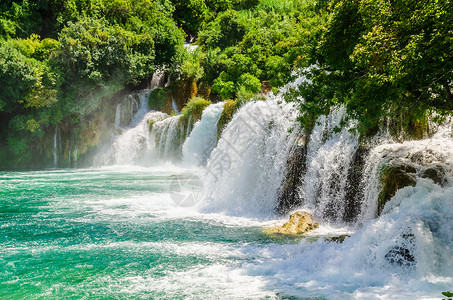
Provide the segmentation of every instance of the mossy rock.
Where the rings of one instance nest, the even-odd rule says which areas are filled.
[[[226,100],[224,105],[224,109],[221,115],[217,124],[217,134],[218,138],[220,138],[222,131],[231,120],[234,114],[238,109],[239,106],[237,101],[231,100]]]
[[[381,174],[380,180],[382,185],[381,191],[378,197],[378,215],[380,215],[385,205],[395,194],[399,189],[409,186],[416,186],[416,177],[415,175],[417,170],[414,166],[407,164],[395,164],[386,166]]]
[[[172,97],[178,107],[181,108],[185,106],[191,99],[197,97],[198,91],[197,82],[191,79],[182,79],[174,82],[169,88]]]
[[[198,87],[198,91],[197,95],[202,97],[206,99],[210,99],[211,95],[211,87],[207,83],[201,82]]]
[[[199,97],[195,97],[190,99],[182,110],[182,118],[185,120],[189,120],[191,117],[194,123],[195,122],[201,119],[204,109],[211,104],[212,104],[211,101],[206,100],[203,98]]]
[[[271,85],[269,81],[262,81],[261,84],[261,92],[265,94],[267,94],[271,92],[272,92],[273,87]]]
[[[153,127],[156,122],[155,120],[151,120],[148,122],[149,132],[151,132]]]
[[[165,88],[157,88],[149,92],[150,93],[148,99],[148,105],[151,110],[161,111],[167,113],[167,114],[171,114],[172,110],[171,95]]]
[[[336,236],[324,239],[329,242],[340,243],[340,244],[343,243],[346,238],[351,237],[348,235],[339,235],[341,236]]]

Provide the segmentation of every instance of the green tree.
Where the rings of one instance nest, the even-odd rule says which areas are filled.
[[[326,30],[312,55],[313,59],[319,65],[310,75],[311,83],[301,86],[301,93],[305,98],[305,102],[301,104],[302,110],[310,109],[314,112],[320,112],[330,105],[337,103],[345,103],[353,116],[361,121],[361,130],[367,130],[375,126],[387,116],[397,116],[407,119],[409,123],[423,118],[426,109],[437,109],[449,111],[453,110],[453,99],[451,95],[453,62],[452,54],[453,50],[452,36],[453,32],[453,4],[449,1],[406,1],[402,0],[362,1],[331,1],[331,17]]]

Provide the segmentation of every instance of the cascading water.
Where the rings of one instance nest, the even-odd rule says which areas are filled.
[[[106,152],[101,154],[96,160],[102,165],[117,165],[140,164],[147,160],[145,154],[155,147],[154,142],[150,137],[150,124],[164,120],[168,115],[161,112],[148,112],[148,98],[149,92],[142,92],[139,96],[140,102],[134,101],[135,98],[129,97],[117,106],[115,122],[115,129],[121,130],[119,135],[114,136],[111,144]],[[127,128],[123,127],[124,120],[130,119],[130,122]],[[134,115],[130,114],[135,111]]]
[[[58,154],[57,139],[58,129],[58,125],[55,125],[55,130],[53,140],[53,152],[52,150],[53,158],[53,162],[55,169],[58,165]]]
[[[53,142],[52,154],[53,160],[53,167],[56,168],[60,166],[61,158],[63,151],[62,147],[61,134],[60,130],[56,124],[55,126],[54,133],[52,142]]]
[[[183,164],[190,166],[190,165],[194,166],[205,165],[212,151],[215,147],[217,142],[217,124],[223,111],[224,105],[224,101],[216,104],[212,104],[206,108],[203,112],[201,120],[196,123],[190,135],[184,143],[182,148],[183,160]]]
[[[341,126],[341,122],[346,116],[346,111],[345,107],[335,107],[328,116],[323,116],[319,117],[314,128],[309,140],[306,159],[306,171],[301,189],[301,194],[305,207],[314,212],[317,218],[336,221],[342,221],[346,210],[345,201],[347,185],[348,173],[354,154],[358,147],[358,134],[349,132],[355,126],[354,122],[349,122],[348,126]]]
[[[451,246],[453,238],[453,225],[450,218],[453,213],[453,187],[441,187],[423,178],[415,187],[407,187],[399,191],[388,206],[387,212],[377,219],[370,220],[360,229],[340,244],[326,241],[321,239],[314,243],[306,239],[297,244],[270,248],[267,262],[255,264],[245,267],[251,274],[266,274],[269,278],[268,285],[292,296],[306,298],[323,296],[332,299],[438,299],[442,297],[441,292],[450,290],[453,283],[453,250]]]
[[[400,143],[389,141],[384,141],[372,149],[366,161],[362,184],[364,187],[364,196],[361,219],[363,221],[375,218],[378,212],[378,197],[382,187],[381,177],[386,168],[393,166],[403,166],[407,169],[408,167],[414,170],[414,180],[423,177],[427,177],[429,172],[434,173],[439,180],[437,183],[444,185],[453,183],[451,177],[453,170],[453,152],[452,125],[451,121],[447,121],[437,129],[437,133],[430,138],[422,140],[407,141]]]
[[[148,104],[148,100],[149,92],[144,92],[140,94],[139,99],[140,100],[138,109],[134,115],[130,122],[129,127],[132,128],[136,126],[143,121],[144,117],[146,116],[149,111]]]
[[[205,190],[205,199],[201,205],[203,211],[221,211],[232,215],[270,217],[274,215],[277,192],[284,176],[285,168],[288,155],[298,136],[298,125],[295,120],[298,114],[297,110],[290,104],[281,104],[281,97],[270,95],[266,101],[249,102],[239,110],[224,130],[216,148],[212,152],[206,167]]]
[[[146,97],[147,93],[143,93],[137,97],[137,95],[129,95],[122,101],[117,105],[115,116],[115,129],[122,129],[135,126],[131,122],[133,118],[135,121],[135,125],[137,124],[137,119],[140,120],[143,118],[147,111],[147,106]],[[138,117],[134,118],[135,115],[137,115],[138,111],[140,112]]]
[[[165,71],[161,69],[159,70],[158,70],[153,74],[150,85],[150,89],[153,89],[165,86],[167,84],[163,81],[165,81]]]
[[[164,161],[172,160],[176,159],[180,157],[180,131],[178,127],[180,123],[180,116],[174,116],[153,124],[151,134],[152,138],[155,142],[155,154],[153,155],[157,160]]]
[[[382,140],[370,149],[363,172],[363,182],[349,180],[352,158],[358,149],[358,136],[348,130],[353,122],[336,131],[345,115],[344,107],[334,108],[330,114],[319,118],[306,145],[304,174],[300,189],[304,207],[312,210],[319,220],[320,228],[294,240],[290,236],[281,239],[263,235],[262,228],[276,221],[277,195],[284,178],[289,156],[294,146],[303,146],[297,119],[299,111],[291,104],[281,103],[281,96],[269,95],[266,101],[249,102],[240,109],[223,131],[216,147],[217,122],[223,108],[222,103],[209,106],[193,129],[190,121],[158,112],[148,112],[145,96],[126,125],[121,119],[132,111],[124,105],[117,106],[115,122],[116,134],[105,164],[139,164],[148,166],[117,166],[80,170],[0,173],[0,183],[5,214],[4,234],[0,238],[0,256],[3,263],[0,273],[0,297],[14,298],[18,291],[32,298],[60,297],[185,298],[280,299],[285,298],[372,299],[438,298],[453,285],[453,221],[453,146],[451,125],[446,123],[431,139],[398,143]],[[182,150],[184,162],[194,157],[207,161],[204,179],[204,200],[196,207],[182,207],[168,191],[168,187],[182,182],[184,177],[174,175],[188,170],[168,164],[150,167],[152,163],[178,159]],[[386,204],[377,218],[377,198],[382,188],[381,176],[388,166],[403,164],[412,167],[415,184],[398,190]],[[346,188],[350,184],[363,185],[364,193],[359,220],[354,228],[342,222],[346,207]],[[53,141],[53,156],[56,166],[62,151],[60,131],[56,126]],[[348,233],[342,244],[326,239]],[[23,196],[23,182],[34,186]],[[68,238],[61,234],[69,229],[75,233]],[[77,157],[76,143],[68,148]],[[189,169],[199,176],[200,168]],[[181,150],[182,138],[189,137]],[[30,266],[46,266],[45,270]]]
[[[113,154],[112,152],[113,160],[113,164],[140,164],[143,162],[145,153],[154,148],[154,142],[150,137],[149,126],[150,122],[158,122],[169,116],[160,112],[149,112],[136,126],[126,131],[115,140],[112,146]]]
[[[178,106],[173,97],[171,98],[172,100],[172,109],[173,109],[175,113],[179,115],[180,114],[180,110],[179,110]]]

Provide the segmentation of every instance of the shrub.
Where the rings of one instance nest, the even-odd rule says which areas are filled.
[[[182,112],[183,118],[187,120],[192,116],[192,119],[194,122],[201,119],[202,113],[205,108],[211,104],[211,101],[206,100],[200,97],[194,97],[189,100],[186,105],[182,110]]]
[[[156,88],[150,92],[148,99],[148,105],[150,109],[155,110],[162,111],[166,105],[167,101],[167,96],[164,89],[162,88]]]

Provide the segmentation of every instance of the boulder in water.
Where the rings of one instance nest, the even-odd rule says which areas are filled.
[[[346,238],[351,237],[348,235],[341,235],[339,236],[335,236],[330,238],[326,238],[326,241],[331,242],[339,243],[343,243]]]
[[[428,178],[433,180],[436,184],[440,185],[444,185],[446,181],[445,176],[445,172],[444,168],[440,165],[434,165],[428,167],[421,172],[421,177],[424,178]]]
[[[393,165],[388,165],[382,173],[381,177],[382,189],[379,195],[378,202],[378,215],[380,215],[386,203],[395,195],[396,191],[402,188],[409,186],[416,186],[416,168],[409,164],[391,164]]]
[[[318,223],[313,222],[313,218],[311,214],[307,212],[302,211],[298,211],[290,215],[290,220],[285,223],[281,226],[276,226],[268,230],[272,233],[276,233],[290,235],[298,235],[306,233],[319,227]]]

